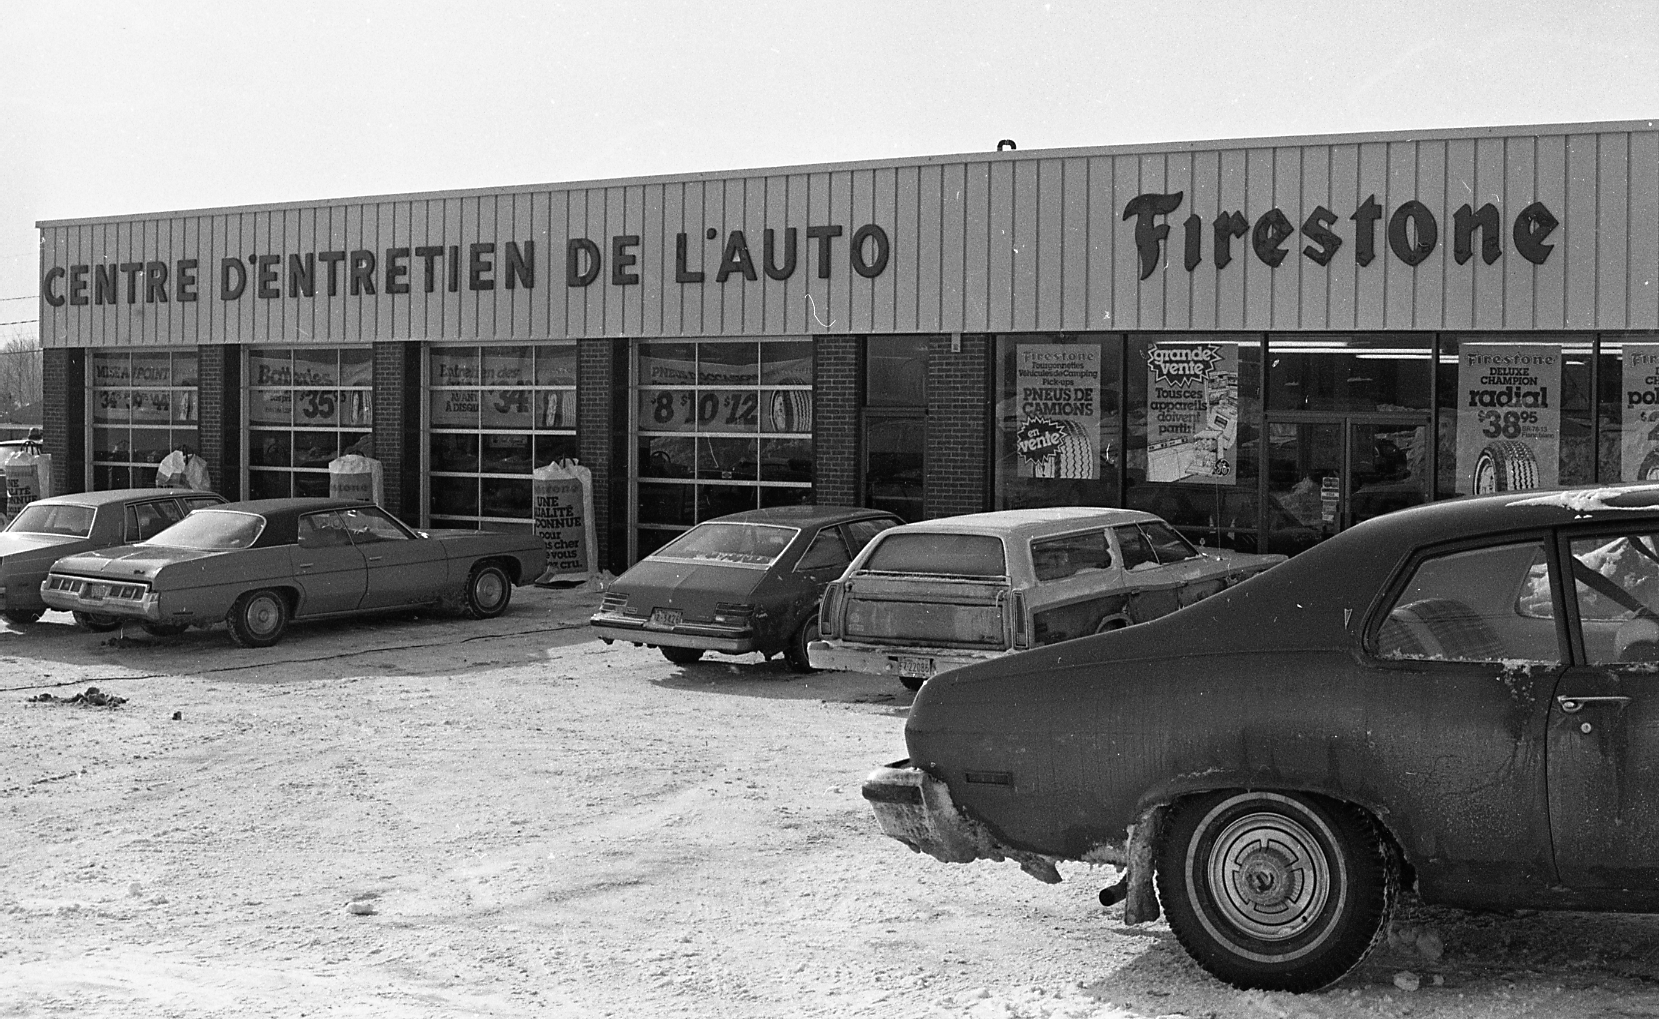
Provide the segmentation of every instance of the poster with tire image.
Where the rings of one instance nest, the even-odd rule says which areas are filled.
[[[1457,491],[1468,495],[1555,487],[1559,477],[1561,348],[1557,343],[1463,343],[1458,352],[1457,427]]]
[[[1622,481],[1659,481],[1659,343],[1624,343],[1622,350],[1622,383],[1620,455]]]
[[[1020,344],[1016,351],[1016,381],[1018,404],[1016,439],[1019,478],[1096,480],[1100,475],[1100,347],[1090,344]]]

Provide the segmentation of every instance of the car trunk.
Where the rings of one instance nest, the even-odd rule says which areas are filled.
[[[830,611],[835,639],[882,645],[904,645],[1003,650],[1012,646],[1014,629],[1010,579],[1006,577],[964,577],[937,575],[860,574],[833,584],[825,597]]]

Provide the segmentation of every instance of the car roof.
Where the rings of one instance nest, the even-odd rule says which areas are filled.
[[[896,519],[893,514],[876,509],[834,505],[793,505],[742,511],[714,518],[704,522],[737,522],[780,525],[805,529],[854,520],[871,518],[882,519]]]
[[[212,507],[213,511],[235,511],[260,515],[266,520],[266,525],[253,547],[264,547],[296,543],[298,535],[298,519],[302,514],[333,509],[362,509],[373,505],[357,500],[322,498],[284,498],[234,502]]]
[[[200,496],[221,498],[211,491],[177,488],[158,488],[150,487],[107,490],[79,493],[70,493],[42,498],[34,501],[46,505],[73,505],[96,507],[113,503],[150,497],[158,498],[188,496]]]
[[[1138,510],[1118,508],[1065,506],[994,511],[938,518],[904,525],[903,531],[917,533],[963,533],[1021,537],[1064,532],[1088,525],[1111,526],[1119,524],[1162,520],[1154,514]]]

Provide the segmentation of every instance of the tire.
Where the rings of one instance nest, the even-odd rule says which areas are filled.
[[[785,660],[790,670],[797,673],[808,674],[817,671],[811,666],[807,650],[808,643],[819,638],[819,624],[817,611],[815,607],[812,612],[794,632],[784,653]]]
[[[29,610],[5,610],[0,613],[7,621],[20,626],[33,624],[41,618],[43,611]]]
[[[704,653],[703,649],[661,646],[659,649],[664,658],[673,663],[681,665],[686,665],[694,663],[702,659]]]
[[[1643,482],[1659,481],[1659,450],[1653,450],[1646,454],[1638,469],[1636,480]]]
[[[507,608],[512,598],[512,583],[506,572],[498,564],[484,563],[474,567],[466,583],[465,594],[465,608],[468,615],[475,619],[485,619],[500,616]]]
[[[1240,989],[1310,992],[1333,984],[1359,964],[1383,936],[1396,896],[1399,870],[1394,856],[1368,817],[1353,807],[1299,794],[1254,792],[1213,794],[1179,803],[1168,819],[1157,857],[1157,890],[1172,929],[1187,952],[1208,972]]]
[[[282,593],[271,589],[263,589],[245,593],[238,598],[226,618],[232,640],[241,647],[260,648],[272,646],[282,638],[289,621],[289,605]]]
[[[1533,450],[1526,443],[1516,440],[1500,440],[1486,445],[1478,455],[1471,480],[1473,495],[1534,489],[1538,486],[1538,467]]]
[[[139,626],[148,634],[158,637],[174,637],[183,634],[188,628],[188,624],[170,624],[147,621],[140,621]]]
[[[94,613],[75,610],[71,613],[75,621],[81,628],[91,632],[109,632],[120,628],[124,620],[118,616]]]
[[[920,677],[907,677],[900,677],[900,681],[904,688],[912,692],[919,691],[926,680]]]

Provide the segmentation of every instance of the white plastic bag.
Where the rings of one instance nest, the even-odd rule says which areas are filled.
[[[37,499],[49,497],[52,493],[52,459],[50,454],[38,453],[29,448],[24,448],[13,454],[4,464],[6,494],[4,510],[7,518],[14,516],[25,506]]]
[[[593,513],[591,471],[573,458],[554,462],[533,472],[533,516],[535,533],[542,539],[547,552],[547,568],[537,582],[590,580],[597,572],[597,536]]]
[[[206,461],[200,456],[180,450],[174,450],[165,456],[158,466],[156,478],[156,488],[177,488],[181,487],[200,490],[211,490],[211,479]]]
[[[329,493],[331,498],[358,500],[383,505],[383,465],[378,459],[349,452],[329,462]]]

